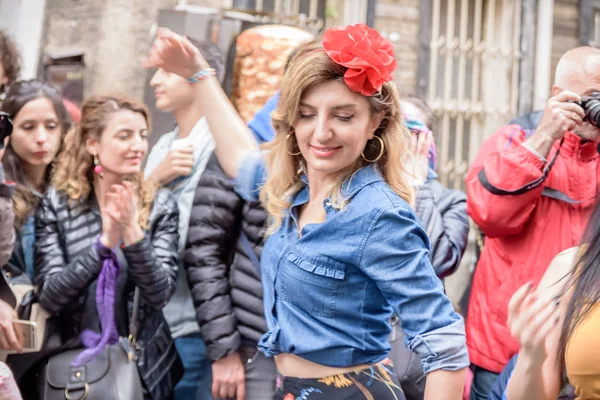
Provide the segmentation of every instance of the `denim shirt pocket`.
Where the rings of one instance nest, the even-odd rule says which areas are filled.
[[[284,258],[277,281],[277,291],[280,299],[301,309],[312,315],[328,318],[333,318],[335,313],[338,288],[345,277],[346,265],[322,255],[311,256],[292,250]]]

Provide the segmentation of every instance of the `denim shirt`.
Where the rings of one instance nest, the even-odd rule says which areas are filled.
[[[34,220],[34,216],[29,216],[27,220],[23,225],[21,229],[20,235],[26,269],[26,273],[32,283],[34,279],[34,251],[35,239]]]
[[[291,197],[292,204],[280,228],[267,239],[261,257],[261,267],[265,313],[268,330],[259,343],[259,349],[268,356],[284,353],[292,353],[313,362],[334,367],[347,367],[378,362],[386,358],[389,352],[390,317],[397,312],[402,322],[406,346],[420,354],[425,373],[438,369],[457,370],[469,366],[463,319],[454,310],[428,259],[429,241],[410,206],[391,189],[373,165],[361,169],[344,184],[342,193],[349,204],[342,210],[334,209],[327,200],[324,204],[326,215],[323,223],[304,225],[300,236],[297,227],[300,207],[308,202],[308,184]],[[265,176],[265,169],[262,153],[256,152],[249,155],[243,162],[234,183],[240,196],[248,200],[256,199]]]

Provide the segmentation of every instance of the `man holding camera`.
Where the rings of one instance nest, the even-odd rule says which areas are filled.
[[[581,47],[565,52],[558,64],[551,97],[547,103],[541,121],[534,132],[524,130],[516,124],[503,127],[484,143],[467,175],[468,213],[486,236],[485,243],[474,277],[467,321],[467,340],[474,373],[470,399],[487,399],[494,380],[512,356],[519,350],[506,325],[508,302],[515,291],[529,281],[536,286],[553,257],[565,249],[578,245],[600,189],[600,158],[599,154],[600,128],[600,49]]]

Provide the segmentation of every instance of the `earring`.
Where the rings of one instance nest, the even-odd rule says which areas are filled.
[[[288,150],[287,149],[287,153],[292,156],[296,156],[301,154],[301,151],[299,151],[296,153],[292,153]],[[288,139],[292,136],[292,133],[288,133],[285,140],[286,142],[286,146],[287,148],[287,143]]]
[[[378,136],[375,136],[372,138],[377,139],[378,139],[380,143],[380,150],[378,155],[375,159],[371,160],[367,159],[364,154],[364,150],[361,154],[362,157],[364,161],[371,163],[372,163],[376,162],[380,160],[384,153],[385,147],[384,141]]]
[[[103,167],[100,163],[99,159],[95,154],[93,157],[94,168],[94,172],[99,175],[99,176],[102,180],[103,176]]]

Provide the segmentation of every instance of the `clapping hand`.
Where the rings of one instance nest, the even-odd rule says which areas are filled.
[[[105,237],[104,231],[106,223],[106,234],[107,242],[103,241],[104,244],[111,248],[115,247],[120,238],[126,246],[137,242],[143,238],[144,234],[138,223],[138,210],[137,197],[130,182],[124,181],[122,184],[112,185],[110,192],[106,194],[105,205],[103,212],[103,237]]]

